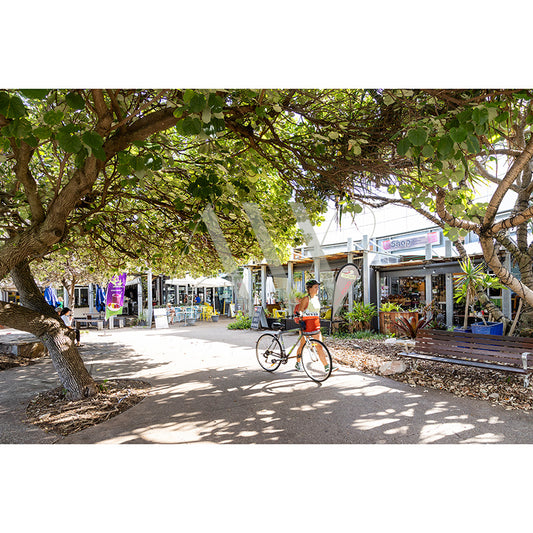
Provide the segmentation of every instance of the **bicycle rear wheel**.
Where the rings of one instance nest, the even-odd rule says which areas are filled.
[[[316,339],[309,338],[303,348],[302,353],[302,362],[304,370],[311,379],[317,382],[325,381],[330,376],[332,369],[332,359],[328,349],[324,343]]]
[[[277,337],[271,334],[264,334],[257,340],[256,347],[256,357],[261,367],[265,370],[271,372],[275,371],[280,366],[282,359],[282,350],[281,345]]]

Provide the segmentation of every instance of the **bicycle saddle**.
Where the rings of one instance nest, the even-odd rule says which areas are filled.
[[[279,330],[283,329],[283,324],[279,322],[274,322],[273,324],[272,322],[271,328],[274,330]]]

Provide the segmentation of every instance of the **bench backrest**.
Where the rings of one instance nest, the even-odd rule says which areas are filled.
[[[448,357],[501,364],[508,364],[522,367],[522,354],[527,351],[531,354],[528,358],[528,367],[533,369],[533,338],[490,335],[423,329],[417,333],[415,351],[422,354],[439,355]]]

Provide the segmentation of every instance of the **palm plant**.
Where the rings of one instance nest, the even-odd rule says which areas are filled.
[[[469,256],[467,259],[460,262],[462,273],[458,275],[455,281],[454,297],[455,301],[459,303],[465,300],[465,309],[464,328],[468,327],[468,313],[469,309],[477,300],[477,294],[479,289],[493,288],[497,289],[502,288],[500,281],[496,278],[484,272],[485,265],[482,263],[478,265],[474,265]],[[483,323],[486,323],[484,318],[482,314]]]

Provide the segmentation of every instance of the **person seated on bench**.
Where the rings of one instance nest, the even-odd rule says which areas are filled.
[[[83,345],[80,342],[80,330],[72,326],[73,320],[72,311],[67,306],[61,310],[60,315],[63,321],[67,327],[75,331],[76,341],[76,346],[79,347]]]

